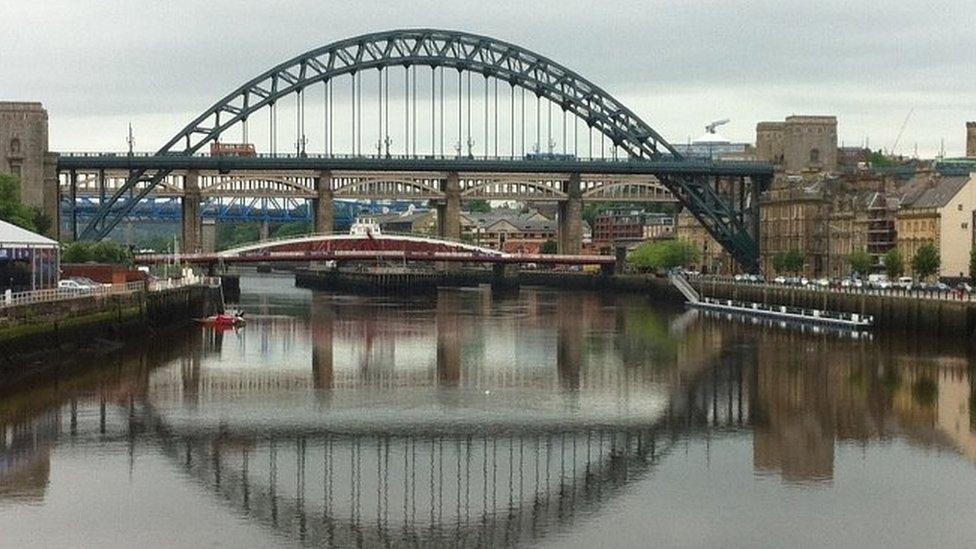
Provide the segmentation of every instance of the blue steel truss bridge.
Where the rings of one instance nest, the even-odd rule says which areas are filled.
[[[343,40],[301,54],[258,75],[212,105],[153,153],[62,153],[57,161],[62,191],[75,206],[80,198],[97,196],[98,209],[80,227],[74,211],[69,224],[76,238],[101,239],[148,198],[169,196],[181,200],[184,248],[190,252],[200,248],[201,203],[214,198],[277,198],[306,201],[317,232],[329,233],[334,225],[333,203],[336,199],[427,200],[437,208],[440,236],[460,237],[460,205],[466,199],[558,202],[559,249],[562,254],[580,253],[583,203],[589,201],[676,202],[693,214],[704,227],[746,270],[758,270],[759,195],[772,177],[772,167],[764,163],[716,161],[684,157],[644,120],[594,83],[557,62],[513,44],[471,33],[426,29],[411,29],[374,33]]]

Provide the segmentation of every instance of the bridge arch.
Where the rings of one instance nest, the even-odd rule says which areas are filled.
[[[575,72],[543,56],[513,44],[485,36],[463,32],[431,29],[407,29],[373,33],[343,40],[300,54],[260,74],[220,100],[188,124],[160,149],[159,153],[193,153],[215,140],[225,131],[260,110],[293,93],[300,93],[308,86],[365,70],[414,65],[449,68],[491,76],[532,92],[553,102],[582,119],[632,156],[651,158],[667,155],[680,158],[680,154],[661,136],[628,108],[601,88]]]
[[[316,196],[313,189],[287,177],[267,175],[256,176],[251,175],[245,176],[220,178],[200,189],[203,196],[218,195],[225,196],[229,194],[238,194],[251,196],[255,194],[255,190],[276,190],[283,191],[288,195],[299,197],[312,198]],[[249,190],[238,191],[238,187],[249,187]]]
[[[530,93],[563,111],[582,121],[631,158],[636,173],[652,173],[695,216],[712,236],[749,270],[758,269],[758,215],[739,191],[723,190],[714,178],[717,173],[709,163],[684,160],[674,147],[626,106],[591,81],[546,57],[510,43],[485,36],[463,32],[431,29],[405,29],[368,34],[335,42],[294,57],[258,75],[212,105],[171,138],[153,157],[164,167],[135,169],[124,186],[120,187],[83,229],[80,239],[103,239],[135,205],[173,171],[164,160],[191,157],[232,128],[244,124],[256,112],[270,108],[272,115],[271,143],[275,143],[274,105],[287,96],[296,96],[300,102],[307,87],[329,82],[341,76],[356,76],[372,69],[423,66],[484,75],[487,89],[488,79],[501,80]],[[410,163],[420,157],[390,158],[380,159],[381,143],[371,165],[383,169]],[[468,158],[471,158],[470,83],[468,87]],[[751,204],[757,203],[765,178],[750,190]],[[549,152],[531,157],[538,163],[556,157],[550,143]],[[299,157],[304,156],[304,133],[298,132]],[[767,170],[756,170],[755,175],[768,178]],[[353,158],[364,158],[360,145]],[[733,175],[752,177],[754,172]],[[463,144],[457,144],[459,160]]]
[[[394,252],[456,253],[485,257],[505,257],[509,255],[497,250],[467,243],[417,235],[387,234],[368,235],[350,234],[315,234],[262,241],[219,252],[219,256],[225,259],[249,255],[302,252],[318,252],[333,251],[342,252],[368,250]]]
[[[659,134],[629,109],[601,88],[575,72],[543,56],[516,45],[489,37],[465,32],[430,29],[406,29],[373,33],[338,41],[296,56],[258,75],[218,101],[188,124],[157,151],[156,155],[191,155],[218,140],[223,133],[248,119],[253,114],[292,94],[300,94],[309,86],[371,69],[405,66],[423,66],[454,69],[500,79],[554,103],[585,122],[631,156],[643,158],[680,157],[677,151]],[[103,238],[135,203],[130,198],[117,207],[106,207],[83,229],[82,238]],[[113,194],[109,206],[113,206],[141,181],[136,201],[142,198],[167,176],[170,170],[138,170],[132,174],[128,183]]]

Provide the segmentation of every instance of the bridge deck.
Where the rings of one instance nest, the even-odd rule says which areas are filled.
[[[300,262],[312,261],[369,261],[373,260],[400,261],[481,263],[565,265],[613,265],[616,261],[615,256],[597,255],[521,254],[493,255],[481,255],[473,253],[455,252],[432,252],[385,250],[365,250],[361,251],[332,250],[328,251],[280,251],[230,256],[218,253],[168,254],[150,254],[135,256],[135,262],[139,264],[162,264],[177,261],[186,263],[207,264],[222,262],[226,264],[233,263]]]
[[[657,160],[628,158],[619,160],[607,159],[543,160],[514,157],[479,157],[399,156],[385,157],[305,155],[262,155],[247,157],[171,154],[154,155],[149,154],[77,153],[61,153],[58,158],[58,170],[118,169],[127,170],[212,170],[223,173],[238,170],[270,171],[275,170],[306,170],[310,172],[340,170],[502,173],[579,173],[617,175],[642,174],[696,176],[773,176],[773,167],[766,163],[742,161],[713,161],[689,159],[663,159]]]

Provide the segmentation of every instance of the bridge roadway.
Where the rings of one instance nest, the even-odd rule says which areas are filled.
[[[383,156],[263,154],[250,157],[168,153],[164,154],[137,153],[133,155],[98,152],[60,153],[57,162],[59,171],[135,170],[181,170],[212,171],[223,174],[241,170],[268,171],[302,170],[311,172],[343,170],[354,171],[411,172],[433,172],[545,174],[648,175],[669,175],[742,177],[763,176],[773,177],[773,168],[769,163],[746,161],[713,161],[701,159],[656,159],[638,158],[614,159],[602,158],[584,159],[534,159],[523,157],[475,157],[424,155],[418,156]]]
[[[135,256],[136,264],[161,264],[179,262],[195,264],[293,262],[324,261],[367,261],[380,260],[386,261],[515,264],[576,265],[613,265],[617,262],[615,256],[595,255],[527,254],[521,253],[491,256],[462,252],[415,252],[390,250],[386,251],[381,250],[343,251],[299,251],[271,252],[233,256],[225,256],[220,253],[161,254],[147,254]]]

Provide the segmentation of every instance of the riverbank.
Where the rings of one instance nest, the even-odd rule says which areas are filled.
[[[194,318],[216,313],[222,309],[220,288],[201,285],[193,285],[151,292],[143,291],[97,296],[81,296],[76,298],[26,304],[0,308],[0,385],[11,383],[42,372],[59,364],[63,357],[83,349],[111,349],[128,340],[151,335],[161,330],[187,324]]]
[[[921,298],[916,296],[886,295],[863,293],[850,293],[784,286],[741,284],[705,279],[690,280],[693,287],[706,297],[753,302],[769,305],[780,305],[874,316],[874,327],[879,329],[911,332],[951,337],[972,337],[976,331],[976,302]]]
[[[303,288],[362,293],[416,293],[433,292],[439,287],[473,286],[485,284],[509,288],[537,286],[562,290],[637,293],[662,300],[684,302],[685,298],[666,278],[648,274],[607,275],[555,270],[531,270],[498,272],[471,269],[453,272],[421,271],[388,272],[296,270],[296,285]],[[875,328],[950,337],[971,337],[976,335],[976,302],[921,298],[913,296],[837,292],[782,286],[740,284],[710,279],[696,279],[691,283],[704,297],[761,303],[765,305],[797,307],[873,316]]]

